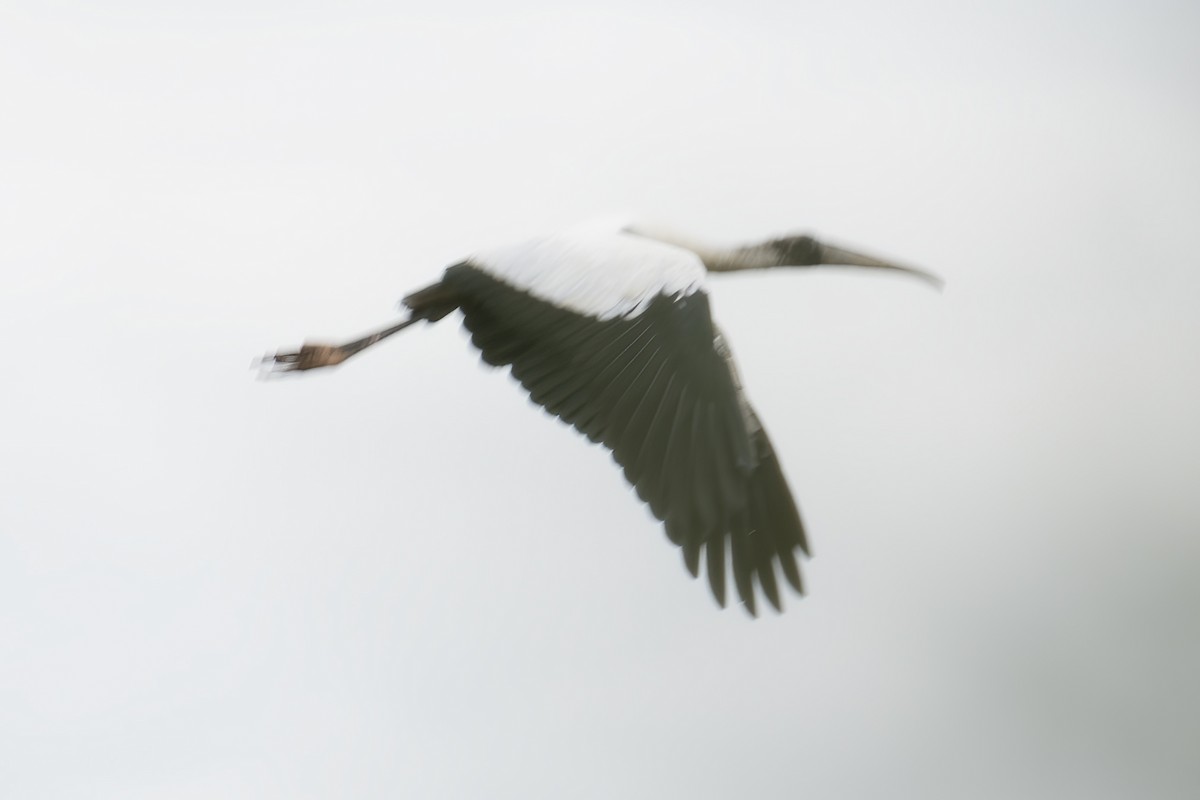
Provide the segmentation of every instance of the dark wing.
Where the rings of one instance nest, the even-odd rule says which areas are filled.
[[[509,285],[468,262],[447,269],[441,284],[462,309],[465,325],[487,364],[507,365],[536,402],[612,452],[628,480],[665,526],[668,537],[682,548],[686,566],[696,576],[703,553],[712,590],[720,605],[725,605],[726,559],[730,559],[737,592],[751,613],[755,613],[754,577],[774,607],[782,607],[774,565],[777,561],[796,592],[802,591],[796,549],[808,552],[802,523],[770,442],[741,391],[728,351],[712,324],[707,296],[702,290],[682,297],[658,296],[638,315],[602,320],[556,306]]]

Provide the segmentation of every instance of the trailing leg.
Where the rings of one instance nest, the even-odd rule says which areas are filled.
[[[405,298],[404,303],[410,310],[409,318],[355,340],[337,345],[317,343],[306,343],[297,351],[282,351],[264,357],[257,366],[267,375],[310,370],[338,365],[360,352],[421,320],[438,321],[458,306],[439,282],[414,293]]]
[[[389,327],[375,332],[356,340],[338,345],[315,343],[305,343],[299,350],[288,352],[282,351],[264,357],[258,366],[268,374],[302,371],[324,367],[336,366],[359,352],[408,327],[424,318],[415,316]]]

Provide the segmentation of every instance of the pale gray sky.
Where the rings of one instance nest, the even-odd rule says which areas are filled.
[[[1200,9],[1193,3],[616,3],[568,9],[559,4],[240,3],[169,9],[160,3],[4,3],[0,8],[0,335],[6,343],[0,413],[0,795],[16,798],[959,798],[1192,797],[1200,780],[1200,498],[1200,259],[1194,239],[1200,212]],[[470,251],[616,212],[645,216],[722,243],[798,229],[939,271],[949,282],[941,296],[916,281],[828,270],[738,276],[713,282],[713,303],[792,482],[815,543],[806,598],[753,622],[737,608],[719,611],[603,452],[531,406],[508,377],[482,367],[454,321],[408,333],[333,373],[265,383],[252,380],[251,357],[311,337],[349,336],[392,318],[394,302]]]

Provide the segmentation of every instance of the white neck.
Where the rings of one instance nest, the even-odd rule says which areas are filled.
[[[713,247],[667,229],[638,225],[625,229],[629,233],[655,240],[691,251],[698,256],[709,272],[721,272],[768,268],[780,265],[779,254],[775,248],[765,244],[752,245],[734,248]]]

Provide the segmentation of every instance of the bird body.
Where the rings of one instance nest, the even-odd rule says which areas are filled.
[[[705,273],[782,266],[837,264],[905,271],[936,281],[928,274],[798,236],[730,249],[706,249],[665,234],[649,235],[638,230],[588,227],[516,245],[482,251],[446,269],[440,280],[404,298],[410,317],[384,330],[340,346],[307,344],[300,350],[266,358],[268,369],[285,372],[332,366],[418,321],[435,322],[457,310],[486,364],[508,366],[534,402],[610,450],[630,484],[664,526],[669,539],[681,548],[687,569],[696,577],[703,559],[712,594],[724,606],[727,574],[731,572],[738,596],[751,615],[756,611],[756,585],[776,609],[782,609],[777,569],[797,593],[803,592],[797,557],[809,553],[805,531],[776,453],[744,391],[727,342],[711,319]]]
[[[609,319],[641,313],[657,294],[679,296],[690,294],[702,288],[706,273],[704,265],[695,253],[671,244],[617,230],[586,227],[547,237],[479,252],[468,258],[467,263],[537,298],[597,319]]]

